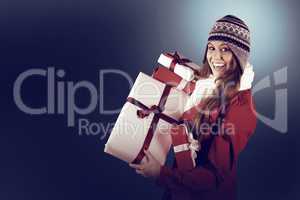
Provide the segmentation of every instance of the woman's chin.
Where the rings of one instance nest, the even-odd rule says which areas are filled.
[[[224,70],[218,70],[217,72],[216,70],[213,74],[216,78],[220,77],[224,75]]]

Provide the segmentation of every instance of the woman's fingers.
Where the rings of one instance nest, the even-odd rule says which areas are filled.
[[[143,170],[144,168],[143,164],[137,164],[129,163],[129,166],[137,170]]]
[[[144,176],[146,175],[142,172],[144,171],[139,170],[135,170],[137,174],[139,174]]]
[[[148,164],[148,159],[145,155],[145,160],[144,158],[140,161],[142,162],[140,163],[145,165],[147,162]]]

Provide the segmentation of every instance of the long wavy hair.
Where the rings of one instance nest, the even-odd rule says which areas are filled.
[[[201,100],[200,104],[201,106],[196,116],[191,125],[193,132],[197,137],[200,142],[211,134],[201,128],[202,123],[207,123],[210,128],[210,112],[214,109],[221,109],[221,114],[225,115],[226,109],[220,106],[226,106],[230,100],[238,91],[241,77],[242,73],[242,69],[235,55],[233,53],[233,58],[230,64],[230,68],[226,71],[224,75],[215,79],[216,88],[212,91],[212,95],[206,97]],[[198,73],[198,78],[203,79],[207,78],[212,75],[212,71],[206,58],[201,69],[200,69]],[[223,116],[219,115],[218,118],[219,119]]]

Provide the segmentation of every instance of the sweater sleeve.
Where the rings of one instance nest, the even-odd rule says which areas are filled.
[[[215,188],[225,179],[229,176],[231,176],[232,167],[236,161],[239,153],[243,150],[247,143],[250,136],[254,131],[256,123],[256,118],[251,105],[252,102],[247,101],[243,103],[232,104],[224,120],[223,129],[219,134],[215,136],[208,153],[208,157],[210,166],[199,166],[189,171],[180,171],[176,168],[172,169],[166,166],[162,166],[161,169],[160,174],[156,181],[157,184],[164,187],[175,190],[184,188],[197,191],[210,190]]]
[[[162,166],[161,168],[160,175],[156,181],[157,184],[163,187],[165,187],[172,190],[179,190],[183,188],[185,188],[191,190],[208,190],[215,187],[216,182],[216,178],[214,173],[208,169],[207,169],[203,167],[197,167],[189,171],[180,171],[176,168],[172,169],[166,166]]]
[[[249,92],[240,98],[240,100],[229,108],[228,113],[224,121],[223,136],[232,146],[232,150],[234,154],[234,157],[236,160],[240,152],[244,149],[247,144],[249,139],[255,131],[257,120],[256,122],[256,117],[254,105],[251,95]]]

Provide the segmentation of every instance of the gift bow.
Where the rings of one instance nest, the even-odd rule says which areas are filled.
[[[188,134],[189,148],[191,152],[192,158],[195,160],[197,157],[197,153],[195,153],[201,149],[201,147],[199,141],[193,138],[193,134],[189,132]]]
[[[185,65],[185,63],[188,63],[192,61],[186,58],[180,58],[180,57],[177,51],[176,50],[174,54],[168,53],[166,54],[169,56],[173,58],[172,64],[173,62],[175,66],[176,63],[180,64]]]
[[[152,105],[149,109],[145,109],[139,110],[138,109],[137,114],[139,118],[143,118],[149,116],[151,112],[152,113],[157,114],[161,113],[163,109],[156,105]]]
[[[174,148],[174,152],[176,153],[184,151],[188,151],[189,150],[191,151],[191,155],[194,161],[197,157],[197,153],[195,153],[201,149],[201,146],[198,140],[194,139],[192,133],[189,132],[188,135],[188,143],[183,144],[175,146]]]

